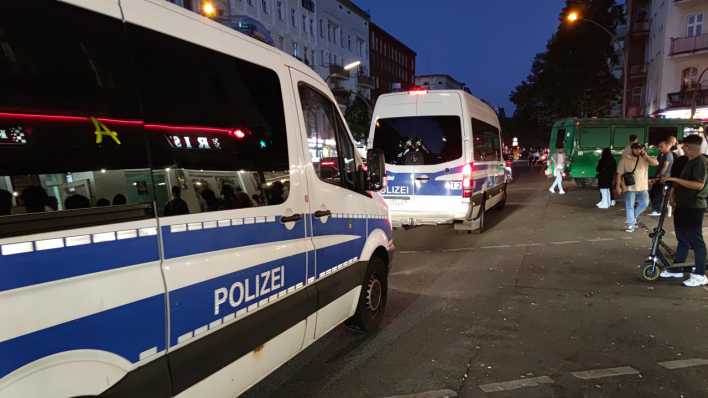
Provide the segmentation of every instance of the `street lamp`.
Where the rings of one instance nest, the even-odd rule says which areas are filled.
[[[206,16],[210,18],[215,16],[217,12],[216,6],[210,1],[205,1],[202,5],[202,13]]]
[[[343,68],[346,70],[351,70],[361,65],[361,61],[357,60],[344,66]]]
[[[586,21],[591,23],[600,28],[610,36],[614,40],[616,40],[616,35],[607,28],[601,24],[591,19],[582,16],[579,12],[575,11],[570,11],[566,17],[566,21],[571,25],[579,21]]]

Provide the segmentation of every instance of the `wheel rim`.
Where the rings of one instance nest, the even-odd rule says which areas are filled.
[[[643,276],[646,280],[651,281],[656,280],[659,276],[659,269],[657,266],[651,265],[645,265],[642,271]]]
[[[381,304],[382,296],[382,285],[376,275],[372,275],[367,284],[366,300],[369,311],[373,312],[377,312]]]

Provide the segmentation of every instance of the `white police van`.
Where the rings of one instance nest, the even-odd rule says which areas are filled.
[[[470,230],[474,229],[483,230],[486,211],[494,207],[503,207],[506,201],[505,165],[502,157],[499,121],[495,112],[490,106],[462,90],[428,90],[417,88],[412,91],[386,94],[379,97],[376,103],[369,136],[368,147],[380,149],[385,153],[387,181],[384,197],[389,206],[393,226],[433,225],[454,223],[456,229]]]
[[[393,244],[385,201],[371,191],[381,189],[383,161],[377,152],[371,152],[365,169],[328,86],[310,68],[274,48],[162,0],[27,0],[0,2],[0,284],[0,397],[231,397],[238,395],[336,326],[347,320],[367,331],[377,328],[386,304],[388,270]]]

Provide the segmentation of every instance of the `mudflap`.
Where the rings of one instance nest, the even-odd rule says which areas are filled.
[[[470,198],[470,201],[467,214],[464,220],[454,222],[454,230],[467,231],[474,231],[478,230],[482,227],[483,219],[483,209],[486,195],[481,193]]]

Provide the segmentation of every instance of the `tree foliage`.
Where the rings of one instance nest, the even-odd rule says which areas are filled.
[[[620,81],[612,73],[612,67],[617,61],[613,45],[613,38],[599,27],[588,21],[580,20],[570,26],[564,19],[570,10],[577,11],[583,16],[613,31],[623,19],[621,8],[616,5],[614,0],[566,0],[566,4],[559,17],[559,27],[547,43],[545,51],[535,56],[529,76],[510,94],[510,99],[517,106],[514,116],[517,125],[521,124],[538,134],[546,135],[551,124],[559,118],[576,116],[587,117],[608,115],[618,99],[621,89]]]

